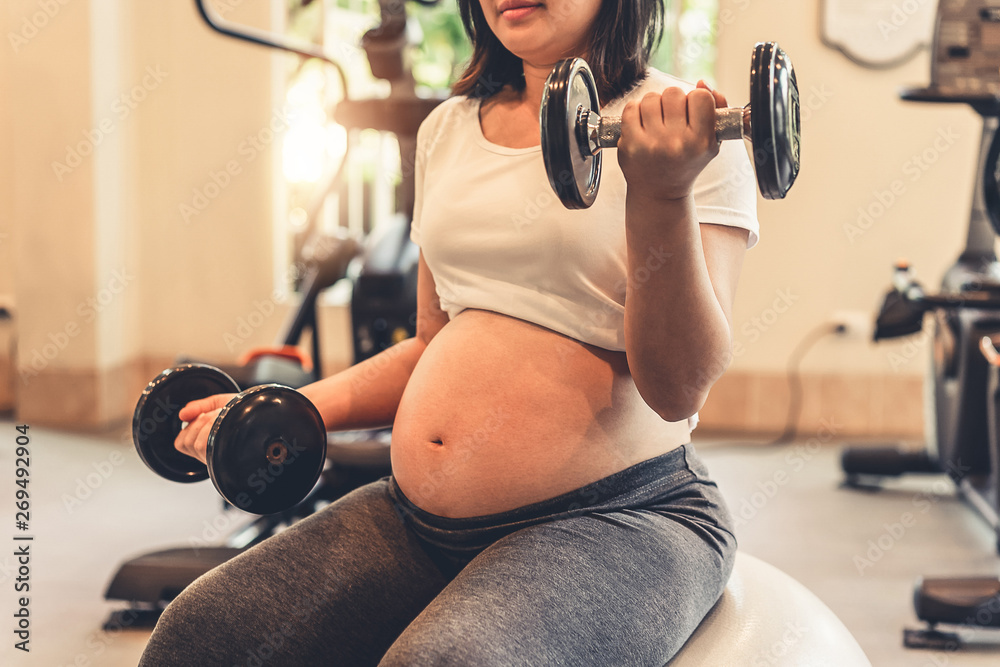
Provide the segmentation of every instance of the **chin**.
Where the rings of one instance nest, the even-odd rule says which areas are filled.
[[[559,52],[554,52],[548,49],[533,49],[526,45],[511,44],[505,43],[505,47],[525,64],[540,67],[552,67],[560,60],[569,56],[563,55]]]

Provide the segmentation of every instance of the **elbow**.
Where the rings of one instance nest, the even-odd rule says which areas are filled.
[[[685,373],[672,373],[654,374],[642,373],[633,375],[637,390],[647,405],[665,421],[676,422],[685,420],[697,413],[704,405],[715,382],[721,377],[731,361],[731,355],[727,355],[713,363],[703,364]]]
[[[709,393],[705,391],[677,397],[672,397],[654,402],[646,401],[662,420],[669,422],[678,422],[686,420],[697,413],[703,406]]]
[[[660,418],[668,422],[677,422],[685,420],[697,413],[702,407],[707,399],[711,383],[703,384],[698,382],[679,384],[671,386],[666,383],[645,384],[639,377],[634,377],[635,384],[639,394],[648,407],[655,411]]]

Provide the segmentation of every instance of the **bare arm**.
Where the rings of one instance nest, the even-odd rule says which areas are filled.
[[[381,427],[392,423],[406,384],[421,355],[431,340],[449,320],[447,314],[441,310],[432,274],[420,254],[418,274],[417,332],[415,337],[405,340],[378,354],[337,374],[303,387],[300,391],[316,405],[328,430],[344,430]],[[205,462],[208,436],[216,417],[232,395],[218,395],[190,403],[180,411],[180,419],[191,423],[176,437],[175,445],[178,450]]]
[[[742,229],[698,223],[691,206],[678,211],[671,234],[630,233],[628,237],[630,278],[626,294],[625,337],[629,367],[638,390],[646,402],[667,421],[680,421],[692,415],[702,407],[711,387],[727,368],[732,358],[732,308],[749,232]],[[643,272],[649,267],[650,247],[661,247],[672,253],[658,270]],[[637,279],[649,275],[645,283]]]
[[[659,96],[649,95],[638,104],[629,104],[623,115],[623,142],[619,142],[619,159],[628,181],[626,204],[626,233],[629,270],[625,314],[625,341],[629,368],[641,396],[666,421],[682,421],[702,407],[712,385],[728,367],[732,354],[732,308],[747,241],[746,230],[699,223],[692,192],[695,179],[718,151],[715,130],[715,107],[725,105],[725,98],[701,85],[687,96],[679,89],[670,89]]]
[[[347,430],[387,426],[393,422],[401,397],[417,362],[431,340],[448,321],[448,316],[440,307],[433,277],[421,254],[418,273],[417,329],[415,338],[407,339],[362,362],[334,375],[302,388],[301,392],[314,403],[319,410],[329,430]]]

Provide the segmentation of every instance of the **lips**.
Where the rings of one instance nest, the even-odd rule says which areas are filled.
[[[498,7],[499,14],[507,19],[517,19],[528,15],[536,9],[542,7],[541,3],[530,0],[502,0]]]

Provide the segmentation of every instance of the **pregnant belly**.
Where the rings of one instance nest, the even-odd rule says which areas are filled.
[[[625,354],[595,348],[524,321],[486,311],[465,310],[437,333],[422,355],[403,394],[393,427],[392,448],[393,473],[403,493],[424,510],[446,517],[467,517],[505,511],[566,493],[690,441],[687,422],[666,423],[641,399],[629,374]]]

